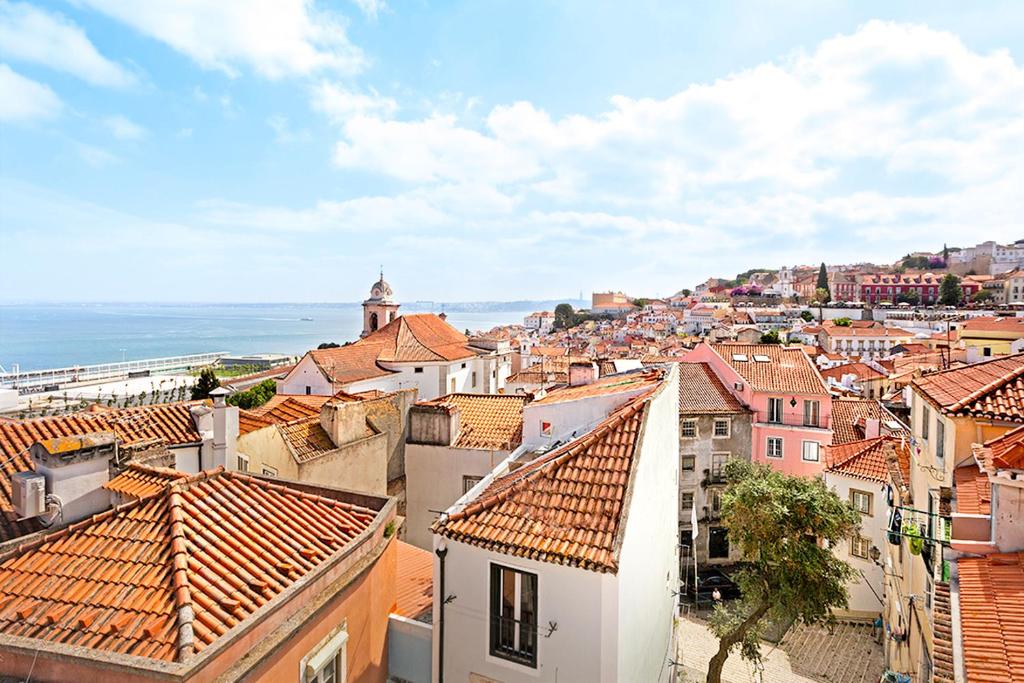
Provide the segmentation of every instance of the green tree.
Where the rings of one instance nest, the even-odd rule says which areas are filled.
[[[833,320],[834,325],[838,327],[849,327],[853,324],[849,317],[840,317]]]
[[[913,305],[918,305],[920,302],[920,297],[918,291],[914,289],[909,290],[898,293],[895,298],[896,303],[907,303]]]
[[[252,409],[267,403],[276,393],[276,381],[272,380],[266,380],[244,391],[239,392],[228,397],[226,403],[237,406],[243,409]]]
[[[971,300],[976,303],[980,303],[990,301],[993,297],[991,291],[982,289],[977,292],[973,295]]]
[[[641,297],[633,300],[632,304],[638,308],[643,308],[649,303],[649,299]]]
[[[192,400],[199,400],[208,398],[211,391],[212,391],[221,385],[212,367],[206,367],[201,370],[197,383],[192,387],[191,396]]]
[[[688,297],[692,295],[692,290],[687,288],[683,288],[685,289],[680,290],[680,294],[685,297]]]
[[[949,251],[948,246],[944,243],[942,251],[942,257],[944,262],[948,265],[949,255]]]
[[[742,598],[726,606],[717,606],[710,622],[711,629],[719,639],[719,649],[709,663],[706,683],[720,683],[723,666],[731,651],[738,645],[743,659],[759,664],[761,657],[759,645],[762,632],[768,624],[799,620],[807,624],[828,623],[834,620],[831,610],[848,606],[847,584],[856,574],[852,567],[834,555],[830,549],[851,536],[860,523],[860,517],[850,504],[842,500],[819,479],[788,476],[765,465],[736,459],[726,464],[727,485],[722,497],[722,520],[728,531],[729,542],[740,550],[747,564],[733,576],[742,592]]]
[[[809,311],[805,310],[800,313],[801,319],[806,322],[810,322],[814,319],[813,314]]]
[[[763,333],[760,338],[760,343],[765,344],[780,344],[782,343],[777,329],[772,329],[767,332]]]
[[[326,342],[318,345],[316,349],[321,350],[334,348],[338,348],[341,346],[334,342]]]
[[[831,300],[831,296],[829,288],[827,271],[825,263],[822,262],[819,269],[816,286],[816,291],[824,290],[827,298],[823,299],[823,303],[829,303]]]
[[[819,309],[819,322],[823,321],[823,306],[830,301],[830,296],[828,290],[823,288],[817,288],[815,294],[814,301],[817,305]]]
[[[963,302],[963,291],[960,284],[960,278],[950,272],[941,280],[940,289],[939,303],[948,306],[956,306]]]
[[[563,303],[556,306],[554,312],[554,327],[557,329],[566,329],[577,325],[577,316],[575,311],[571,305],[567,303]]]

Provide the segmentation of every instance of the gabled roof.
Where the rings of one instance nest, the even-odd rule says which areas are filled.
[[[397,540],[396,573],[396,603],[392,611],[393,613],[406,618],[430,622],[433,600],[433,554],[428,551]]]
[[[706,362],[683,362],[678,364],[679,370],[680,402],[679,413],[685,415],[710,414],[734,414],[748,411],[728,390]]]
[[[534,405],[559,403],[601,396],[646,390],[657,385],[665,374],[660,369],[647,369],[640,371],[631,371],[602,377],[588,384],[558,388],[551,391],[533,403]]]
[[[963,332],[994,332],[1016,334],[1024,336],[1024,318],[1016,317],[996,317],[989,316],[973,318],[965,321],[960,325],[960,337],[965,336]]]
[[[914,380],[912,386],[933,405],[949,415],[978,417],[1011,421],[1024,421],[1024,354],[1016,354],[958,368],[930,373]]]
[[[24,544],[0,559],[0,633],[167,661],[179,661],[203,650],[355,540],[376,519],[376,511],[220,468],[179,480],[150,495]]]
[[[894,479],[894,474],[898,474],[904,482],[909,482],[910,470],[910,451],[906,441],[893,437],[883,436],[852,442],[837,446],[829,446],[826,450],[826,461],[827,471],[882,483],[888,483]],[[895,456],[895,460],[890,460],[886,455],[890,452]]]
[[[896,417],[882,405],[878,400],[872,399],[849,397],[834,397],[832,401],[832,422],[833,436],[832,445],[840,445],[855,441],[862,441],[865,437],[865,427],[867,419],[879,419],[881,428],[886,431],[897,436],[904,435],[909,439],[909,432]],[[898,426],[894,429],[887,427],[887,423],[894,423]]]
[[[173,482],[186,479],[188,475],[181,471],[170,468],[148,466],[143,464],[133,462],[128,464],[125,470],[102,486],[103,488],[127,497],[138,499],[157,493]]]
[[[364,338],[350,344],[336,348],[310,350],[308,354],[325,375],[334,382],[349,383],[388,375],[395,371],[383,367],[378,363],[405,363],[451,361],[474,357],[480,353],[469,346],[469,339],[438,316],[431,314],[412,314],[400,316]]]
[[[821,376],[826,379],[830,377],[838,382],[846,375],[854,375],[857,381],[862,381],[885,378],[887,375],[862,362],[852,362],[826,369],[820,371]]]
[[[712,349],[742,377],[746,380],[755,391],[828,395],[828,391],[819,373],[802,349],[798,347],[786,347],[775,344],[729,344],[712,345]],[[769,359],[765,362],[755,360],[755,356]]]
[[[455,540],[510,555],[601,572],[617,572],[622,527],[635,465],[635,454],[646,409],[654,392],[653,388],[616,411],[589,433],[513,471],[498,477],[463,509],[441,518],[432,527],[435,532]]]
[[[334,443],[330,436],[322,426],[319,414],[276,426],[290,448],[297,462],[304,463],[339,449],[343,444],[339,445]],[[378,433],[366,422],[362,438],[370,437]]]
[[[984,443],[983,447],[989,450],[989,461],[985,464],[997,469],[1024,470],[1024,426],[1020,426]]]
[[[962,648],[966,679],[972,683],[1001,683],[1024,680],[1024,649],[1020,648],[1024,640],[1024,553],[1002,553],[976,557],[962,557],[958,559],[960,628],[962,635]]]
[[[0,420],[0,542],[40,530],[35,520],[17,521],[13,509],[10,478],[14,473],[32,471],[33,467],[28,453],[33,443],[53,438],[107,432],[115,433],[121,445],[127,446],[152,440],[171,446],[201,442],[191,411],[199,402],[181,402],[122,409],[109,409],[94,411],[85,411],[68,415],[22,420]]]
[[[526,402],[526,396],[518,394],[490,395],[455,393],[417,404],[418,405],[458,408],[459,412],[459,433],[452,448],[494,450],[513,450],[522,443],[523,407]]]

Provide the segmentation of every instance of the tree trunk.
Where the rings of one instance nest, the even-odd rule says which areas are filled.
[[[730,633],[720,639],[720,646],[718,652],[710,659],[706,683],[721,683],[722,670],[732,647],[741,642],[748,632],[770,609],[770,604],[766,601],[760,604],[753,612]]]

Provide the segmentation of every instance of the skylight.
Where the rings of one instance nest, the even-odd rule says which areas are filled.
[[[734,361],[742,362],[746,362],[748,359],[746,355],[744,354],[733,354],[732,357]]]
[[[759,362],[770,362],[770,358],[768,356],[762,355],[754,355],[753,357],[754,361]]]

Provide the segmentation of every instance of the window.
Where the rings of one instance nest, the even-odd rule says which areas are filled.
[[[820,444],[815,441],[804,441],[802,444],[802,459],[805,461],[814,462],[818,462],[820,458]]]
[[[718,513],[721,509],[721,492],[718,490],[713,490],[710,497],[711,509],[714,513]]]
[[[684,515],[687,520],[693,507],[694,494],[691,492],[680,494],[680,510]]]
[[[803,405],[804,410],[803,423],[806,426],[819,427],[820,402],[816,400],[804,400]]]
[[[464,361],[461,365],[461,369],[464,369],[468,366],[467,365]]]
[[[300,664],[300,680],[304,683],[344,683],[348,680],[347,673],[347,657],[346,648],[348,637],[346,626],[343,624],[325,637],[310,654],[303,658]]]
[[[414,373],[422,373],[424,372],[424,368],[422,367],[414,367]]]
[[[712,462],[711,473],[713,480],[719,481],[724,479],[724,471],[725,465],[729,458],[730,454],[726,452],[724,453],[712,453]]]
[[[782,398],[768,398],[768,422],[773,423],[782,423]]]
[[[862,514],[872,516],[873,500],[873,494],[859,490],[851,489],[849,493],[851,503],[856,510]]]
[[[306,387],[305,385],[305,394],[307,395],[311,395],[311,386],[307,385]]]
[[[474,388],[478,387],[477,386],[477,373],[478,372],[474,371],[471,374],[471,386]]]
[[[927,406],[922,406],[922,415],[921,434],[923,439],[929,439],[929,427],[930,417],[929,410]]]
[[[708,555],[710,559],[727,559],[729,556],[729,543],[726,529],[722,527],[713,527],[709,529],[708,548]]]
[[[681,424],[680,431],[682,438],[695,438],[698,436],[697,419],[684,419]]]
[[[944,433],[944,423],[940,415],[937,412],[936,419],[936,458],[942,460],[945,454]]]
[[[540,421],[540,434],[543,436],[551,436],[552,432],[552,423],[545,421]]]
[[[262,468],[262,474],[266,476],[271,476],[275,477],[278,476],[278,471],[274,468],[269,466],[263,465]]]
[[[681,471],[694,471],[695,467],[695,454],[683,454],[681,457]]]
[[[730,432],[731,420],[728,418],[719,418],[714,420],[713,437],[718,438],[726,438],[730,436]]]
[[[456,378],[452,377],[450,381],[450,393],[455,393],[456,391]]]
[[[236,466],[237,471],[244,472],[249,472],[249,458],[241,454],[237,454],[236,457],[237,468]]]
[[[492,563],[490,571],[490,655],[536,668],[537,656],[537,575],[497,565]]]
[[[863,559],[868,559],[871,545],[870,539],[855,534],[850,541],[850,555],[856,557]]]
[[[463,483],[463,494],[467,493],[482,480],[482,476],[463,475],[462,479]]]
[[[780,437],[767,437],[767,457],[772,458],[783,458],[783,439]]]

